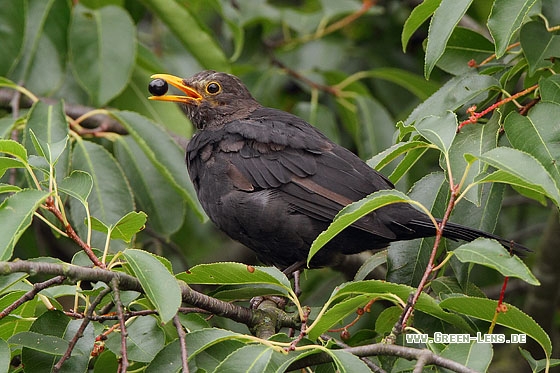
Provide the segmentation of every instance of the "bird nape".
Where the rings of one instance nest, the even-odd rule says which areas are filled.
[[[177,102],[198,130],[188,144],[186,154],[187,169],[201,204],[211,220],[225,233],[254,251],[262,262],[283,269],[306,261],[310,247],[315,238],[329,226],[335,216],[343,207],[376,191],[395,187],[387,178],[370,167],[357,156],[345,148],[333,142],[311,125],[299,117],[280,110],[264,107],[255,100],[240,79],[232,75],[214,71],[202,71],[187,79],[165,74],[155,74],[149,88],[152,100]],[[382,207],[357,221],[334,238],[313,257],[311,267],[333,266],[339,264],[346,255],[387,247],[392,242],[436,235],[436,229],[427,215],[407,204],[400,203]],[[527,248],[489,233],[452,223],[447,223],[442,236],[455,240],[471,241],[479,237],[494,238],[507,248],[520,252]],[[167,86],[166,82],[181,91],[185,95],[166,95]]]

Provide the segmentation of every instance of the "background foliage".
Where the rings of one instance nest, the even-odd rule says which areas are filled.
[[[126,371],[179,371],[188,355],[190,370],[278,371],[309,365],[320,371],[414,370],[422,367],[502,371],[547,369],[557,345],[556,305],[558,290],[560,174],[556,160],[560,155],[559,2],[552,0],[502,0],[348,1],[86,0],[0,0],[0,183],[0,305],[0,366],[2,371]],[[361,215],[384,204],[413,199],[441,218],[456,200],[450,220],[501,235],[532,248],[522,261],[509,257],[501,246],[486,239],[461,246],[429,283],[429,294],[420,295],[406,333],[489,333],[526,333],[527,344],[408,344],[395,329],[408,298],[422,280],[435,241],[431,239],[397,243],[385,252],[361,256],[356,266],[308,271],[302,276],[303,293],[298,299],[285,276],[275,269],[255,266],[254,254],[215,231],[198,204],[184,166],[183,148],[193,129],[176,106],[147,100],[150,74],[163,72],[186,77],[204,68],[236,73],[262,104],[298,114],[391,178],[401,191],[375,195],[343,211],[316,245]],[[296,326],[304,318],[303,340],[289,338],[286,327],[268,341],[256,338],[275,334],[254,321],[272,311],[280,326]],[[247,298],[268,294],[292,300],[286,311],[247,310]],[[506,312],[495,312],[505,275],[510,279],[505,292]],[[454,249],[465,243],[442,242],[436,263],[445,259],[444,249]],[[387,335],[396,340],[394,346],[381,343]],[[434,353],[420,358],[423,347]],[[316,366],[325,356],[332,362]],[[207,312],[226,317],[208,318]]]

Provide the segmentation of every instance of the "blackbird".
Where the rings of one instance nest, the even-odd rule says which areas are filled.
[[[152,100],[177,102],[198,130],[188,144],[186,152],[187,169],[201,204],[211,220],[225,233],[254,251],[262,262],[283,269],[305,263],[310,246],[316,237],[329,226],[335,216],[343,207],[376,191],[395,188],[387,178],[370,167],[349,150],[336,144],[303,119],[289,113],[260,105],[252,96],[240,79],[232,75],[214,71],[202,71],[187,79],[165,74],[154,74],[150,89]],[[433,222],[422,212],[407,204],[399,203],[380,208],[357,221],[334,238],[312,258],[311,267],[334,266],[341,262],[345,255],[387,247],[391,242],[433,236],[437,233]],[[452,239],[471,241],[479,237],[494,238],[508,249],[523,250],[522,246],[489,233],[452,223],[446,223],[442,236]],[[186,95],[165,95],[167,88],[166,82],[182,91]]]

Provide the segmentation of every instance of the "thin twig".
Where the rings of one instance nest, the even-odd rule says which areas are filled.
[[[467,111],[469,114],[469,119],[461,122],[458,127],[457,131],[459,132],[465,125],[469,124],[473,124],[477,122],[479,118],[480,118],[499,107],[505,104],[529,93],[537,89],[539,85],[536,84],[515,94],[497,102],[486,109],[479,113],[476,112],[476,106],[471,107]]]
[[[54,285],[58,285],[63,283],[66,278],[65,276],[59,275],[48,280],[40,283],[35,283],[32,288],[21,297],[3,310],[0,314],[0,319],[5,317],[16,309],[21,305],[27,301],[32,300],[38,293],[44,289]]]
[[[45,205],[48,210],[55,215],[55,216],[65,227],[66,232],[70,238],[80,246],[84,251],[93,263],[98,267],[102,268],[106,268],[105,264],[100,261],[94,253],[90,246],[83,241],[75,231],[71,225],[64,217],[54,202],[54,198],[50,197],[46,199]]]
[[[111,290],[108,286],[107,288],[103,289],[91,304],[79,328],[74,336],[70,342],[68,347],[61,359],[57,362],[53,368],[53,372],[58,372],[62,367],[65,361],[70,358],[73,350],[79,339],[82,337],[85,330],[90,321],[94,311],[97,306],[102,300]]]
[[[177,314],[173,318],[173,322],[177,330],[180,345],[181,353],[181,357],[183,373],[189,373],[188,360],[186,341],[185,338],[186,334],[181,323]]]
[[[120,327],[121,341],[121,357],[119,365],[119,372],[126,373],[129,363],[127,355],[127,342],[126,340],[128,336],[123,309],[123,305],[120,298],[119,281],[115,276],[111,282],[111,286],[113,290],[113,295],[118,318]]]

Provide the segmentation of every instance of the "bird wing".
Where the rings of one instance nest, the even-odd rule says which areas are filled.
[[[236,187],[247,192],[266,189],[275,189],[299,212],[320,220],[331,221],[343,207],[378,190],[394,188],[390,181],[372,169],[351,152],[331,141],[302,119],[285,112],[264,108],[252,113],[250,119],[237,120],[227,124],[223,128],[226,133],[220,135],[219,146],[222,154],[226,154],[229,161],[228,175]],[[353,226],[376,235],[392,239],[395,235],[374,212],[356,222]]]

